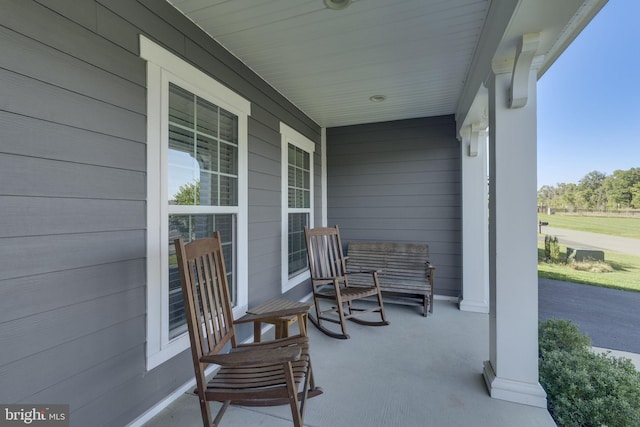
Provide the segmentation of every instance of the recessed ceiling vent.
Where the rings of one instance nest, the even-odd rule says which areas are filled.
[[[335,10],[341,10],[347,8],[351,2],[351,0],[324,0],[324,3],[327,8]]]

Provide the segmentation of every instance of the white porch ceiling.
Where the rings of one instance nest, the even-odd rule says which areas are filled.
[[[551,33],[546,33],[548,49],[559,39],[571,37],[562,34],[583,3],[600,3],[604,0],[563,0],[564,8],[557,7],[557,0],[524,0],[520,2],[493,0],[353,0],[351,6],[339,11],[327,9],[322,0],[168,0],[172,4],[321,126],[329,127],[459,113],[458,108],[471,69],[474,56],[494,24],[484,22],[495,14],[489,13],[490,5],[500,10],[500,3],[520,4],[516,11],[523,9],[530,16],[531,11],[522,7],[526,2],[539,14],[535,22],[525,19],[527,26],[542,32],[545,21],[554,24]],[[497,40],[508,48],[515,45],[515,40],[502,40],[501,32]],[[385,95],[386,101],[374,103],[368,99],[374,95]],[[509,24],[509,31],[517,34],[518,29]]]
[[[326,127],[417,117],[423,117],[454,113],[482,29],[489,0],[356,0],[347,8],[340,11],[327,9],[322,0],[171,0],[171,3],[319,124]],[[383,102],[370,102],[369,97],[382,94],[388,98]]]

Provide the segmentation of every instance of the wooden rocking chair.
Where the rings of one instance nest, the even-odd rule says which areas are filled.
[[[383,326],[389,324],[385,316],[381,292],[376,271],[367,271],[347,272],[339,232],[338,226],[333,227],[320,227],[312,229],[305,227],[305,236],[316,316],[308,316],[313,324],[326,335],[336,338],[349,339],[346,329],[346,320],[351,320],[360,324],[374,326]],[[360,275],[369,277],[369,286],[349,286],[349,276]],[[374,295],[377,299],[377,305],[369,306],[365,308],[355,307],[353,301],[366,298]],[[381,318],[380,322],[360,319],[356,317],[377,311]],[[338,333],[324,327],[323,321],[340,324],[342,333]],[[320,305],[320,300],[331,300],[335,305],[324,311]],[[333,315],[326,316],[331,313],[337,313]]]
[[[211,238],[199,239],[185,245],[182,239],[174,240],[180,273],[197,387],[196,392],[199,398],[202,417],[204,426],[217,426],[229,405],[264,406],[287,404],[291,406],[293,422],[296,427],[302,426],[306,398],[320,394],[322,390],[314,385],[309,352],[309,345],[303,320],[303,316],[311,306],[247,316],[234,322],[219,232]],[[247,344],[238,344],[234,325],[238,323],[258,321],[265,317],[272,318],[281,316],[297,316],[301,333],[296,336],[259,343]],[[204,371],[211,363],[221,366],[213,378],[207,382]],[[213,421],[209,401],[216,401],[224,403]],[[229,343],[231,348],[228,353],[220,353]],[[303,390],[299,391],[299,383],[304,383]]]

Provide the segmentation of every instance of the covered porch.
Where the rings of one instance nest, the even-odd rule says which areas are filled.
[[[0,353],[0,401],[8,403],[68,403],[73,425],[173,425],[199,425],[197,400],[183,394],[192,388],[188,343],[170,297],[170,217],[203,215],[228,225],[229,246],[235,260],[236,310],[240,313],[274,297],[303,300],[310,291],[303,272],[288,259],[289,214],[297,214],[313,226],[340,224],[343,240],[428,242],[437,273],[435,314],[427,318],[408,308],[388,305],[390,327],[380,328],[353,327],[352,339],[341,343],[310,329],[316,377],[326,394],[309,402],[305,424],[319,426],[455,425],[553,425],[537,375],[537,290],[536,249],[536,81],[607,2],[603,0],[460,0],[355,1],[338,11],[346,1],[84,0],[77,1],[9,0],[0,3],[3,56],[0,66],[1,170],[3,269],[0,275],[0,330],[5,350]],[[174,168],[167,156],[182,138],[169,132],[176,127],[188,131],[195,152],[200,140],[216,140],[214,161],[201,171],[195,155],[188,159],[193,177],[227,182],[226,192],[209,189],[217,201],[175,203],[168,179]],[[180,110],[188,97],[189,115],[200,105],[227,118],[228,132],[212,134],[176,123],[170,112]],[[287,407],[231,409],[222,425],[291,425]],[[290,183],[295,165],[309,176],[302,187]],[[304,166],[288,164],[287,150],[301,152]],[[304,195],[304,207],[288,205],[292,189]]]
[[[462,426],[471,425],[480,427],[543,426],[556,426],[546,409],[490,398],[482,376],[482,362],[489,357],[489,345],[486,338],[489,332],[489,318],[487,314],[459,311],[457,302],[437,298],[433,315],[423,319],[417,308],[387,303],[385,309],[391,324],[385,327],[367,327],[350,322],[349,327],[351,340],[338,340],[329,338],[310,325],[312,360],[317,383],[326,393],[307,402],[304,423],[309,426],[362,426],[375,427],[398,426]],[[199,405],[191,385],[186,391],[182,390],[176,400],[158,413],[149,413],[137,423],[149,427],[193,426],[201,424]],[[254,425],[269,427],[291,426],[290,409],[286,406],[261,408],[230,407],[221,423],[228,427]]]

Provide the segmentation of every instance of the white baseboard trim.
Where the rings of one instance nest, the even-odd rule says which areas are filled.
[[[453,302],[458,302],[459,298],[458,297],[442,295],[434,294],[434,300],[439,300]]]
[[[459,308],[461,311],[481,313],[488,314],[489,312],[489,304],[485,301],[477,301],[465,299],[462,299],[459,304]]]

